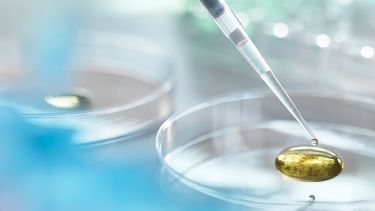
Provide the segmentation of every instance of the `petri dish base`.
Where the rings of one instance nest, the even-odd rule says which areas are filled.
[[[276,157],[279,152],[287,147],[296,145],[309,144],[309,138],[299,124],[293,120],[274,96],[265,93],[232,96],[206,102],[191,109],[166,121],[160,129],[157,138],[157,148],[164,167],[179,183],[208,195],[237,204],[246,205],[250,207],[269,209],[280,207],[295,209],[301,208],[338,210],[347,209],[375,209],[375,198],[373,194],[374,180],[370,178],[375,174],[375,133],[373,123],[375,119],[374,100],[360,97],[331,93],[292,93],[292,98],[301,109],[302,113],[309,122],[319,138],[319,145],[334,150],[343,157],[345,164],[343,172],[335,178],[321,182],[301,182],[284,177],[276,169],[274,163]]]
[[[16,108],[24,118],[35,124],[46,126],[52,125],[72,130],[74,142],[81,144],[101,144],[124,139],[137,135],[157,126],[169,116],[172,110],[172,66],[171,62],[161,49],[153,44],[139,38],[117,33],[94,31],[84,31],[79,35],[85,39],[78,39],[74,59],[74,68],[68,71],[69,79],[58,87],[50,86],[46,89],[34,89],[33,84],[24,82],[25,75],[16,80],[4,73],[0,77],[4,83],[0,93],[2,97],[1,105],[10,105]]]

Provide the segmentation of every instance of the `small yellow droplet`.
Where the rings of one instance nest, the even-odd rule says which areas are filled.
[[[86,109],[90,106],[90,102],[88,98],[80,95],[70,94],[64,94],[62,95],[46,96],[45,99],[46,102],[50,105],[56,108],[61,109],[73,109],[77,110],[82,109]]]
[[[340,174],[344,166],[342,158],[337,154],[329,150],[320,147],[314,146],[295,146],[286,149],[280,152],[275,161],[276,168],[284,175],[297,180],[308,182],[318,182],[331,179],[335,177]]]

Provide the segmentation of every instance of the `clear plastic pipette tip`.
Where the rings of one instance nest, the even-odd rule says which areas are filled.
[[[316,139],[316,137],[289,96],[286,92],[273,73],[271,69],[266,62],[258,50],[244,30],[241,24],[225,2],[224,0],[201,0],[202,4],[206,7],[208,11],[224,34],[227,36],[241,53],[246,60],[261,77],[269,87],[282,103],[299,123],[304,127],[311,137],[311,139]]]

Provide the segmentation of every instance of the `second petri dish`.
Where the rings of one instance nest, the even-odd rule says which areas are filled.
[[[44,125],[52,125],[73,130],[75,142],[81,144],[99,144],[121,139],[125,139],[144,132],[160,123],[168,117],[172,110],[172,81],[173,65],[169,58],[164,55],[162,50],[154,44],[139,38],[117,33],[94,31],[82,31],[77,41],[76,52],[74,56],[74,69],[69,72],[71,79],[63,86],[56,89],[52,86],[50,90],[45,90],[41,93],[26,90],[24,75],[20,74],[15,77],[11,77],[14,72],[9,71],[0,75],[0,79],[3,83],[1,87],[2,104],[14,106],[23,117],[35,124]]]
[[[290,115],[273,95],[269,93],[250,93],[221,98],[205,102],[167,120],[160,129],[156,139],[156,146],[164,168],[176,179],[170,181],[232,203],[244,205],[254,208],[270,209],[283,207],[290,209],[327,209],[331,210],[354,209],[375,209],[375,198],[373,194],[374,181],[371,176],[375,174],[374,166],[375,162],[375,100],[356,96],[352,96],[335,93],[290,93],[293,99],[300,108],[303,115],[312,127],[320,141],[320,145],[329,149],[333,149],[342,156],[345,162],[345,168],[339,176],[333,179],[317,183],[301,182],[283,177],[276,169],[274,164],[276,156],[281,150],[291,146],[309,144],[309,139],[306,135],[304,130]]]

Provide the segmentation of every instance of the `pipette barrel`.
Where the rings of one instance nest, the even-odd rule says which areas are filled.
[[[222,15],[225,11],[225,9],[222,4],[219,0],[201,0],[201,2],[207,9],[211,15],[215,18],[217,18]]]
[[[288,110],[302,126],[303,126],[313,139],[317,139],[313,133],[307,124],[295,105],[286,92],[282,86],[274,75],[271,69],[249,37],[245,31],[243,27],[237,18],[230,9],[224,0],[200,0],[206,8],[217,24],[224,34],[226,36],[227,36],[240,52],[246,60],[261,77],[279,99]]]

